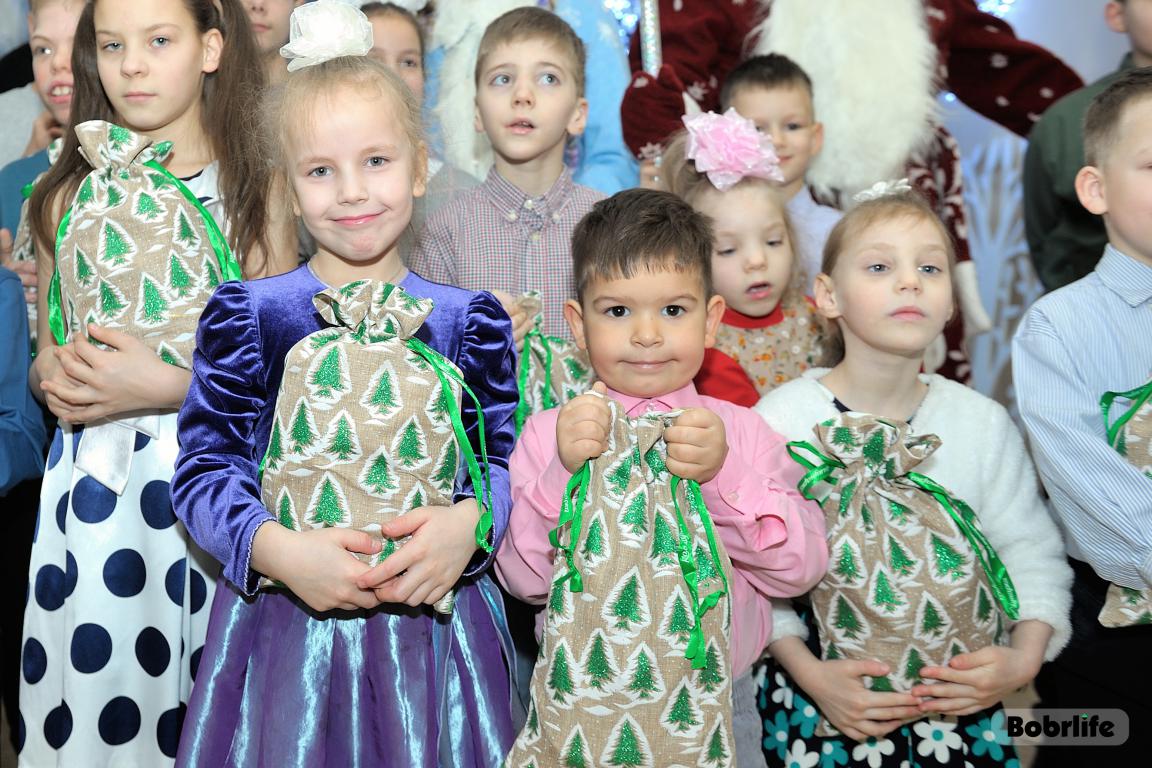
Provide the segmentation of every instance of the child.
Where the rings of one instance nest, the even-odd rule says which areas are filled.
[[[464,407],[461,420],[478,457],[487,447],[493,546],[498,544],[508,519],[507,458],[513,443],[512,417],[517,400],[509,322],[494,297],[433,284],[404,269],[397,245],[410,217],[413,197],[423,192],[425,165],[419,110],[407,87],[385,67],[365,56],[371,41],[356,45],[367,20],[352,7],[322,0],[297,9],[301,33],[286,50],[319,52],[301,68],[295,60],[283,86],[266,103],[264,123],[270,134],[268,154],[289,177],[294,206],[318,246],[309,263],[275,279],[222,285],[204,311],[193,383],[181,415],[182,449],[172,487],[176,513],[224,566],[202,664],[213,673],[194,689],[178,762],[183,765],[332,765],[495,766],[512,740],[506,630],[495,583],[486,573],[489,557],[476,553],[479,487],[456,479],[452,505],[416,507],[370,534],[340,526],[301,531],[282,526],[261,500],[262,479],[274,460],[303,449],[280,450],[276,395],[293,382],[287,353],[312,343],[321,329],[342,327],[317,315],[313,297],[345,292],[364,280],[392,283],[415,297],[431,299],[435,307],[414,337],[455,363],[480,405]],[[411,535],[407,543],[374,568],[348,554],[381,554],[381,533],[387,542]],[[347,392],[357,393],[376,372],[349,364]],[[438,617],[429,609],[455,585],[455,606],[450,617]],[[413,387],[399,382],[387,397],[410,396]],[[261,575],[283,587],[256,592]],[[337,407],[356,410],[346,397]]]
[[[571,172],[563,165],[566,141],[584,130],[588,107],[584,97],[584,45],[568,25],[555,14],[532,6],[507,12],[490,25],[482,38],[476,63],[476,130],[486,132],[495,152],[494,164],[485,181],[429,217],[411,267],[430,279],[472,290],[494,290],[512,317],[518,347],[533,320],[514,306],[514,298],[530,290],[539,292],[544,308],[545,334],[567,337],[562,308],[573,295],[570,241],[575,225],[602,194],[573,183]]]
[[[726,306],[714,347],[708,350],[695,382],[699,392],[750,407],[772,388],[799,375],[820,357],[821,327],[812,305],[806,300],[804,270],[793,255],[792,229],[780,193],[772,184],[782,179],[771,142],[749,121],[730,109],[723,117],[710,113],[683,119],[687,130],[673,138],[662,162],[669,188],[713,220],[716,239],[711,263],[714,285]]]
[[[1004,408],[972,390],[936,375],[920,375],[923,353],[953,313],[952,244],[939,220],[915,192],[891,192],[858,204],[832,230],[816,285],[815,303],[843,340],[843,353],[831,369],[816,369],[768,394],[755,408],[773,428],[796,441],[813,440],[813,427],[838,418],[872,418],[893,431],[903,428],[916,435],[916,470],[971,506],[979,529],[1003,562],[1019,600],[1009,646],[961,647],[946,632],[972,621],[1000,635],[1001,617],[979,580],[984,577],[965,536],[954,535],[957,524],[936,507],[912,512],[917,522],[895,530],[904,545],[885,540],[885,556],[853,556],[859,545],[838,539],[832,556],[836,565],[818,590],[869,571],[867,599],[887,606],[906,605],[909,619],[900,625],[895,610],[841,608],[835,623],[820,620],[824,661],[804,644],[805,625],[788,609],[778,609],[770,652],[782,673],[770,674],[760,705],[765,716],[766,749],[803,763],[807,756],[833,755],[840,764],[898,765],[905,761],[926,765],[999,764],[1014,756],[997,708],[1005,696],[1030,681],[1044,659],[1053,659],[1068,640],[1069,575],[1057,529],[1047,515],[1021,437]],[[929,660],[951,658],[944,667],[911,659],[898,667],[843,651],[863,638],[893,649],[893,657],[903,657],[915,643]],[[851,510],[852,488],[841,488],[840,509],[859,518],[839,522],[840,512],[826,508],[830,536],[877,529],[882,523]],[[898,504],[882,514],[884,526],[900,525],[909,511]],[[821,714],[844,735],[830,738],[812,734]],[[853,599],[855,586],[841,588],[838,600]],[[970,579],[981,600],[973,600],[961,578]],[[945,522],[942,529],[928,527],[933,513]],[[846,445],[864,444],[850,435],[836,437]],[[900,628],[898,638],[886,632],[893,623]]]
[[[555,549],[549,544],[549,531],[556,526],[565,486],[573,472],[605,450],[611,397],[628,416],[638,417],[650,411],[684,411],[665,432],[668,472],[698,482],[718,535],[730,558],[731,673],[736,681],[737,716],[753,707],[749,668],[758,657],[771,630],[767,596],[798,594],[826,565],[827,553],[817,513],[791,489],[798,475],[782,452],[781,440],[744,408],[696,393],[692,382],[724,312],[723,300],[711,293],[710,264],[712,237],[706,218],[667,192],[635,189],[622,192],[596,205],[575,230],[573,249],[578,298],[564,305],[577,344],[588,353],[599,381],[597,395],[585,395],[528,419],[512,460],[514,512],[507,539],[496,557],[498,573],[511,594],[530,603],[543,604],[553,581]],[[736,753],[759,756],[758,727],[743,732],[736,722]],[[647,553],[612,542],[614,557],[644,559]],[[662,754],[653,742],[654,765],[670,764],[676,755]],[[619,648],[615,655],[622,660],[641,646]],[[549,734],[547,719],[541,709],[542,731]]]
[[[1126,36],[1129,48],[1116,69],[1098,80],[1066,95],[1044,111],[1029,133],[1022,174],[1025,230],[1031,259],[1038,278],[1046,291],[1051,291],[1080,279],[1090,273],[1109,240],[1100,217],[1086,210],[1077,197],[1075,178],[1085,161],[1082,132],[1084,117],[1090,102],[1130,68],[1152,66],[1152,15],[1141,1],[1111,0],[1103,4],[1105,20],[1111,30]]]
[[[796,241],[794,247],[806,280],[804,290],[809,294],[815,276],[819,271],[824,244],[830,231],[842,214],[836,209],[817,203],[805,181],[809,167],[821,150],[823,143],[823,125],[815,119],[812,82],[802,68],[786,56],[775,54],[752,56],[732,70],[725,80],[720,96],[722,109],[733,109],[756,124],[757,128],[770,136],[779,158],[783,180],[781,185]]]
[[[362,5],[361,10],[371,22],[373,31],[373,46],[369,55],[387,66],[401,78],[411,91],[418,105],[422,104],[424,91],[424,33],[414,12],[393,3],[368,2]],[[411,223],[402,241],[401,252],[406,256],[411,254],[428,215],[441,208],[462,192],[479,184],[475,178],[438,158],[430,156],[428,160],[428,175],[427,190],[423,196],[415,199]]]
[[[1042,298],[1024,315],[1013,342],[1013,372],[1020,411],[1044,485],[1067,537],[1067,550],[1076,576],[1073,591],[1073,641],[1059,659],[1043,668],[1035,683],[1043,707],[1117,707],[1126,710],[1133,726],[1126,745],[1109,748],[1109,760],[1119,765],[1141,762],[1152,744],[1152,708],[1142,683],[1152,672],[1148,654],[1152,626],[1103,626],[1098,618],[1111,584],[1143,591],[1146,611],[1152,582],[1148,545],[1152,531],[1152,480],[1110,445],[1101,408],[1108,392],[1128,393],[1147,384],[1152,368],[1152,311],[1152,238],[1146,225],[1149,182],[1143,178],[1148,132],[1152,124],[1152,71],[1137,68],[1124,74],[1094,98],[1085,115],[1083,143],[1087,165],[1077,173],[1076,188],[1080,202],[1092,214],[1103,216],[1109,242],[1093,273]],[[1087,765],[1098,757],[1091,749],[1063,747],[1041,750],[1045,764]],[[1112,408],[1114,421],[1128,398],[1119,398]]]
[[[244,4],[268,83],[273,85],[279,83],[286,73],[285,63],[280,54],[280,49],[289,40],[289,22],[293,9],[301,4],[305,0],[246,0]]]
[[[177,449],[175,412],[187,393],[189,372],[162,359],[155,348],[120,330],[92,324],[80,333],[64,346],[54,346],[47,291],[39,291],[40,351],[30,374],[32,389],[61,420],[49,454],[41,498],[41,522],[33,549],[25,626],[24,667],[20,703],[27,736],[20,759],[29,765],[82,764],[170,765],[205,631],[215,568],[172,515],[168,489]],[[160,185],[174,191],[174,177],[227,227],[250,268],[276,269],[276,252],[267,247],[268,176],[257,148],[240,127],[245,121],[241,104],[262,82],[239,0],[157,0],[144,6],[131,0],[98,0],[85,6],[77,28],[74,55],[77,88],[72,107],[73,125],[96,119],[114,122],[141,141],[174,141]],[[81,156],[77,132],[67,132],[61,157],[36,186],[28,207],[37,243],[40,286],[49,286],[59,220],[99,158]],[[166,259],[176,246],[170,233],[161,243],[137,242],[133,258]],[[108,430],[130,438],[111,454],[88,437]],[[102,227],[102,213],[85,211],[64,234]],[[135,296],[110,294],[109,305],[131,318]],[[205,249],[210,215],[201,214],[191,232]],[[61,280],[65,315],[76,297]],[[183,289],[201,296],[207,291],[199,282]],[[123,240],[115,240],[122,259],[130,258]],[[135,416],[152,426],[134,433]],[[77,457],[91,459],[84,471]]]

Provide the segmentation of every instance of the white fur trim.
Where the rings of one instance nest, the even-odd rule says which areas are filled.
[[[486,136],[475,130],[475,67],[480,41],[488,24],[507,11],[535,4],[529,0],[471,0],[449,4],[443,3],[438,7],[431,43],[432,48],[443,47],[445,55],[440,71],[438,101],[433,110],[441,126],[446,161],[480,179],[484,179],[493,161],[493,152]]]
[[[923,0],[772,0],[769,18],[759,26],[755,54],[774,52],[790,56],[808,73],[814,85],[816,119],[824,124],[824,147],[807,174],[807,182],[823,194],[835,189],[850,195],[880,180],[903,177],[908,156],[930,140],[937,112],[935,76],[939,55],[928,29]]]
[[[956,264],[954,281],[964,322],[964,328],[966,339],[992,330],[994,324],[983,304],[980,293],[975,261],[965,261]]]

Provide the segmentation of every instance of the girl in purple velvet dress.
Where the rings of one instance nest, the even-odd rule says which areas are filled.
[[[323,0],[296,9],[289,51],[305,52],[265,107],[265,122],[292,195],[293,207],[317,243],[316,253],[306,265],[284,275],[247,283],[226,283],[217,290],[202,315],[192,384],[180,417],[181,450],[172,489],[176,512],[199,543],[223,563],[203,656],[182,735],[177,764],[193,766],[317,765],[496,766],[516,736],[511,722],[507,631],[500,595],[488,572],[491,556],[477,547],[478,490],[458,473],[451,506],[417,508],[383,526],[384,539],[412,538],[374,567],[351,555],[380,553],[380,538],[347,527],[285,528],[261,501],[261,480],[287,353],[302,339],[328,326],[312,302],[316,293],[363,279],[392,283],[417,298],[433,300],[435,307],[414,336],[455,364],[480,406],[465,396],[460,421],[477,456],[486,440],[493,550],[505,532],[510,504],[507,470],[517,396],[510,322],[495,297],[431,283],[404,269],[397,243],[409,223],[414,197],[423,193],[426,162],[418,107],[403,83],[383,66],[363,56],[362,15],[353,7]],[[454,588],[455,608],[447,615],[430,608]],[[283,586],[263,588],[262,576]]]

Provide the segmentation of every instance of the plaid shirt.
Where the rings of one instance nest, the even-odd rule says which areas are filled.
[[[544,310],[544,329],[547,334],[572,338],[562,313],[564,302],[575,295],[571,256],[571,238],[575,225],[603,195],[597,191],[573,183],[570,170],[566,169],[544,196],[532,198],[492,169],[482,184],[464,192],[429,217],[410,262],[412,270],[429,280],[472,290],[501,290],[516,295],[530,290],[540,292]]]

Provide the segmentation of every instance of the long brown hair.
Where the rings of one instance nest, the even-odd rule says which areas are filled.
[[[260,151],[255,107],[266,85],[264,71],[246,14],[238,0],[181,0],[194,20],[200,34],[216,28],[225,40],[217,72],[205,75],[201,96],[201,124],[219,168],[219,185],[226,215],[230,246],[241,255],[246,274],[259,273],[265,264],[253,262],[257,250],[267,259],[271,246],[268,236],[270,170]],[[33,233],[41,249],[53,252],[57,212],[53,201],[70,200],[90,167],[81,154],[73,126],[92,119],[116,123],[116,115],[99,79],[94,13],[97,0],[89,0],[81,14],[75,36],[72,58],[74,86],[70,120],[59,159],[36,185],[29,203]]]

